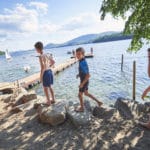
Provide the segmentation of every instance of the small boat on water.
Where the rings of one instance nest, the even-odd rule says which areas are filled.
[[[29,67],[31,66],[24,66],[24,70],[27,74],[29,72],[31,68]]]
[[[68,51],[67,54],[72,54],[72,52],[70,51]]]
[[[5,56],[7,61],[11,61],[12,59],[12,58],[8,50],[5,51]]]

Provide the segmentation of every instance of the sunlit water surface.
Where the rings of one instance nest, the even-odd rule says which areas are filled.
[[[127,47],[129,46],[130,40],[126,40],[124,41],[120,41],[103,43],[95,44],[82,45],[88,53],[93,46],[94,52],[94,58],[87,59],[89,66],[91,76],[90,81],[89,92],[90,92],[101,100],[107,105],[113,104],[118,97],[132,98],[132,73],[133,61],[136,60],[137,67],[136,94],[136,99],[141,102],[141,95],[143,91],[149,84],[149,79],[147,73],[147,56],[147,50],[148,46],[144,46],[142,50],[135,54],[135,53],[131,54],[126,52]],[[30,75],[40,70],[38,59],[36,55],[35,51],[26,51],[22,52],[15,52],[11,53],[13,59],[11,62],[7,62],[4,56],[0,56],[0,82],[5,82],[14,81]],[[54,87],[55,94],[56,98],[68,100],[76,101],[77,99],[79,80],[76,79],[76,75],[78,72],[78,63],[55,76]],[[71,56],[67,54],[67,51],[71,51],[79,46],[73,46],[71,47],[65,47],[52,49],[45,51],[53,53],[55,59],[57,64],[65,61]],[[43,95],[43,90],[41,85],[38,85],[35,89],[38,94]],[[121,72],[121,55],[124,54],[124,70],[125,71]],[[24,72],[23,67],[25,66],[29,66],[32,68],[28,74]]]

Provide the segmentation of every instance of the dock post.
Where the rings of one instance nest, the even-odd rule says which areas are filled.
[[[19,89],[19,81],[17,79],[17,86]]]
[[[133,95],[133,100],[137,99],[136,98],[136,61],[133,61],[133,93],[132,97]]]
[[[122,53],[121,62],[121,71],[123,71],[123,67],[124,59],[124,55]]]

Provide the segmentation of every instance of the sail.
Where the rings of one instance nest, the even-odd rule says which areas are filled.
[[[7,60],[11,60],[12,58],[7,49],[5,52],[5,56]]]

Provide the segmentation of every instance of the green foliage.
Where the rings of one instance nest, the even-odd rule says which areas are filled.
[[[4,55],[5,53],[6,52],[0,51],[0,55]]]
[[[114,34],[101,36],[95,39],[93,42],[94,43],[106,42],[113,41],[121,40],[130,39],[132,38],[132,35],[124,35],[121,33],[116,33]]]
[[[122,18],[127,20],[125,25],[123,33],[128,35],[132,33],[133,37],[129,48],[127,49],[130,51],[138,51],[143,45],[145,39],[149,44],[150,38],[150,0],[103,0],[103,2],[100,11],[101,15],[101,19],[104,20],[106,15],[106,14],[110,13],[114,18],[117,18],[122,17]]]

